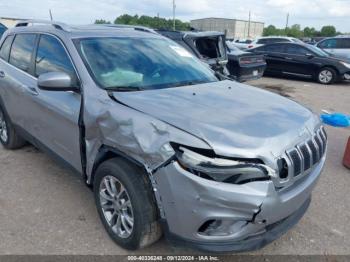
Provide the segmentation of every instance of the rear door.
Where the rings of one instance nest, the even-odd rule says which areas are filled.
[[[304,77],[311,77],[313,74],[314,70],[313,63],[313,58],[306,55],[311,53],[311,51],[307,49],[302,46],[295,44],[286,44],[285,51],[285,57],[286,61],[285,66],[283,69],[285,74],[293,74]]]
[[[18,34],[7,37],[2,48],[6,54],[6,57],[2,57],[0,77],[2,75],[0,84],[1,90],[1,99],[13,123],[18,126],[28,130],[33,127],[28,125],[30,122],[31,113],[29,108],[28,99],[31,95],[32,90],[28,87],[36,84],[36,80],[32,74],[32,70],[33,52],[37,38],[37,35],[33,34]],[[6,48],[9,51],[5,51]]]
[[[284,51],[285,45],[283,44],[270,44],[272,45],[267,45],[263,47],[266,55],[267,68],[266,72],[277,73],[282,73],[284,66],[285,68],[286,62],[284,58]]]

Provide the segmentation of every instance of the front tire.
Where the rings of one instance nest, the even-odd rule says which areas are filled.
[[[0,107],[0,141],[3,146],[7,149],[18,149],[24,146],[26,142],[25,140],[18,135],[7,115],[1,106]]]
[[[337,79],[338,74],[337,73],[333,68],[325,67],[320,70],[317,75],[317,81],[322,84],[327,85],[333,84]]]
[[[152,189],[148,182],[148,180],[142,169],[137,167],[122,159],[118,158],[114,158],[103,163],[99,166],[96,172],[94,182],[94,192],[95,200],[98,212],[104,226],[109,235],[117,244],[126,249],[134,250],[148,246],[154,243],[160,238],[162,234],[160,225],[157,219],[158,217],[157,207],[153,196]]]

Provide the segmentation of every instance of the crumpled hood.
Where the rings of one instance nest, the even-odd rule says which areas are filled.
[[[157,90],[134,92],[116,92],[112,94],[120,102],[128,106],[143,112],[196,136],[208,143],[218,155],[231,156],[260,157],[271,158],[271,154],[276,157],[282,154],[284,150],[295,145],[298,139],[306,139],[302,136],[309,136],[319,122],[312,112],[295,102],[278,95],[256,88],[230,81],[221,81],[212,83]]]

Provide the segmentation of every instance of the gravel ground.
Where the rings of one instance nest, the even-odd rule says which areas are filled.
[[[48,157],[31,146],[28,146],[20,150],[10,152],[0,147],[0,255],[9,254],[90,254],[99,255],[106,254],[110,255],[131,254],[127,251],[120,248],[111,241],[104,230],[96,212],[92,192],[77,175],[73,174],[59,166]],[[317,187],[314,192],[312,204],[306,215],[297,226],[281,238],[259,251],[250,253],[255,254],[273,255],[277,254],[288,255],[341,255],[350,254],[350,228],[348,224],[350,220],[350,202],[348,197],[350,185],[350,170],[345,169],[341,163],[349,131],[344,129],[327,128],[329,137],[328,159],[322,176]],[[264,78],[248,83],[253,85],[273,91],[302,103],[317,112],[325,109],[349,113],[350,83],[343,83],[331,86],[324,86],[310,82],[272,78]],[[196,251],[171,246],[163,239],[151,247],[132,253],[134,254],[170,254],[199,253]]]

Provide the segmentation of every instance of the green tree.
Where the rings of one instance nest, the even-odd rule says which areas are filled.
[[[278,29],[273,25],[269,25],[269,26],[264,28],[263,35],[265,36],[269,36],[276,35]]]
[[[303,31],[304,36],[307,37],[313,37],[317,36],[318,32],[319,33],[315,28],[305,27]]]
[[[301,26],[298,24],[294,24],[296,25],[292,25],[292,27],[288,28],[286,28],[286,32],[287,36],[299,38],[303,36],[303,32],[301,30]]]
[[[169,30],[173,29],[173,21],[172,19],[168,19],[157,17],[153,17],[144,15],[140,16],[136,15],[132,16],[128,14],[124,14],[116,18],[114,22],[116,24],[137,25],[139,25],[157,29],[167,29]],[[177,19],[176,22],[176,29],[185,31],[190,29],[190,24]]]
[[[95,24],[111,24],[111,22],[109,21],[107,21],[103,19],[97,19],[96,21],[95,19]]]
[[[331,37],[336,35],[337,33],[337,31],[335,27],[333,26],[323,26],[321,30],[321,36],[327,37]]]

